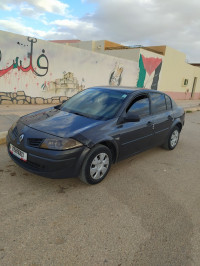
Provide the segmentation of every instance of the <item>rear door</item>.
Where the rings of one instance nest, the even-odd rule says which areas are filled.
[[[119,128],[120,142],[119,159],[122,159],[142,151],[149,148],[154,134],[153,127],[153,123],[151,119],[150,110],[150,102],[148,94],[142,94],[134,98],[134,99],[128,107],[127,106],[126,112],[130,111],[133,112],[140,117],[140,121],[138,122],[126,122],[118,126]]]
[[[169,132],[169,131],[174,119],[173,114],[172,108],[171,101],[170,97],[162,93],[154,92],[150,92],[151,111],[152,113],[152,120],[155,134],[153,142],[156,145],[161,145],[165,140]]]

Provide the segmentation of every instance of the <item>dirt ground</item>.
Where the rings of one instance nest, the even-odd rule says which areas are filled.
[[[0,265],[119,265],[199,265],[200,257],[200,132],[200,112],[186,114],[186,124],[182,132],[178,146],[174,151],[167,151],[159,147],[148,151],[114,165],[109,174],[103,182],[94,186],[88,186],[75,179],[54,180],[37,176],[29,173],[14,164],[7,154],[5,145],[0,145]]]

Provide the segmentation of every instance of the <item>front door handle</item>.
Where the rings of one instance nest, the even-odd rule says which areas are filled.
[[[173,117],[170,115],[168,115],[168,120],[172,120],[173,122]]]
[[[153,131],[155,126],[153,122],[149,121],[147,122],[147,126],[152,127]]]

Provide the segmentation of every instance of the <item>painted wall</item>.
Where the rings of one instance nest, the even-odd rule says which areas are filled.
[[[13,104],[48,103],[57,103],[90,86],[106,85],[136,86],[138,75],[138,62],[128,60],[114,57],[68,46],[40,40],[24,36],[13,34],[6,32],[0,31],[0,104]]]
[[[177,99],[200,99],[200,68],[186,63],[186,58],[185,54],[178,51],[170,47],[164,47],[164,50],[162,46],[158,47],[154,47],[159,51],[165,51],[165,55],[161,55],[158,53],[147,50],[143,48],[128,49],[110,50],[104,50],[102,41],[91,41],[89,42],[80,42],[81,48],[86,49],[85,45],[87,45],[87,49],[92,49],[100,53],[102,53],[117,57],[121,59],[122,58],[138,62],[138,76],[137,81],[135,85],[139,88],[145,88],[164,91],[169,94],[172,98]],[[196,80],[195,84],[194,93],[192,93],[194,84],[195,79]],[[97,42],[101,47],[101,49],[97,49]],[[184,85],[184,80],[188,80],[188,84]]]
[[[160,77],[164,58],[163,56],[146,50],[144,49],[140,49],[139,64],[139,73],[137,83],[137,87],[147,88],[150,89],[159,90]]]

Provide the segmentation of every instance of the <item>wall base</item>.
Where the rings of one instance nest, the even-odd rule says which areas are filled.
[[[177,100],[199,100],[200,98],[200,92],[198,93],[194,93],[192,98],[191,99],[191,94],[189,91],[188,93],[182,92],[178,92],[162,91],[165,93],[169,95],[172,99]]]
[[[64,96],[56,96],[49,98],[45,99],[41,97],[35,97],[27,96],[24,91],[19,91],[15,92],[0,92],[0,104],[6,104],[4,105],[15,104],[37,104],[58,104],[63,102],[63,101],[68,99],[68,97]]]

